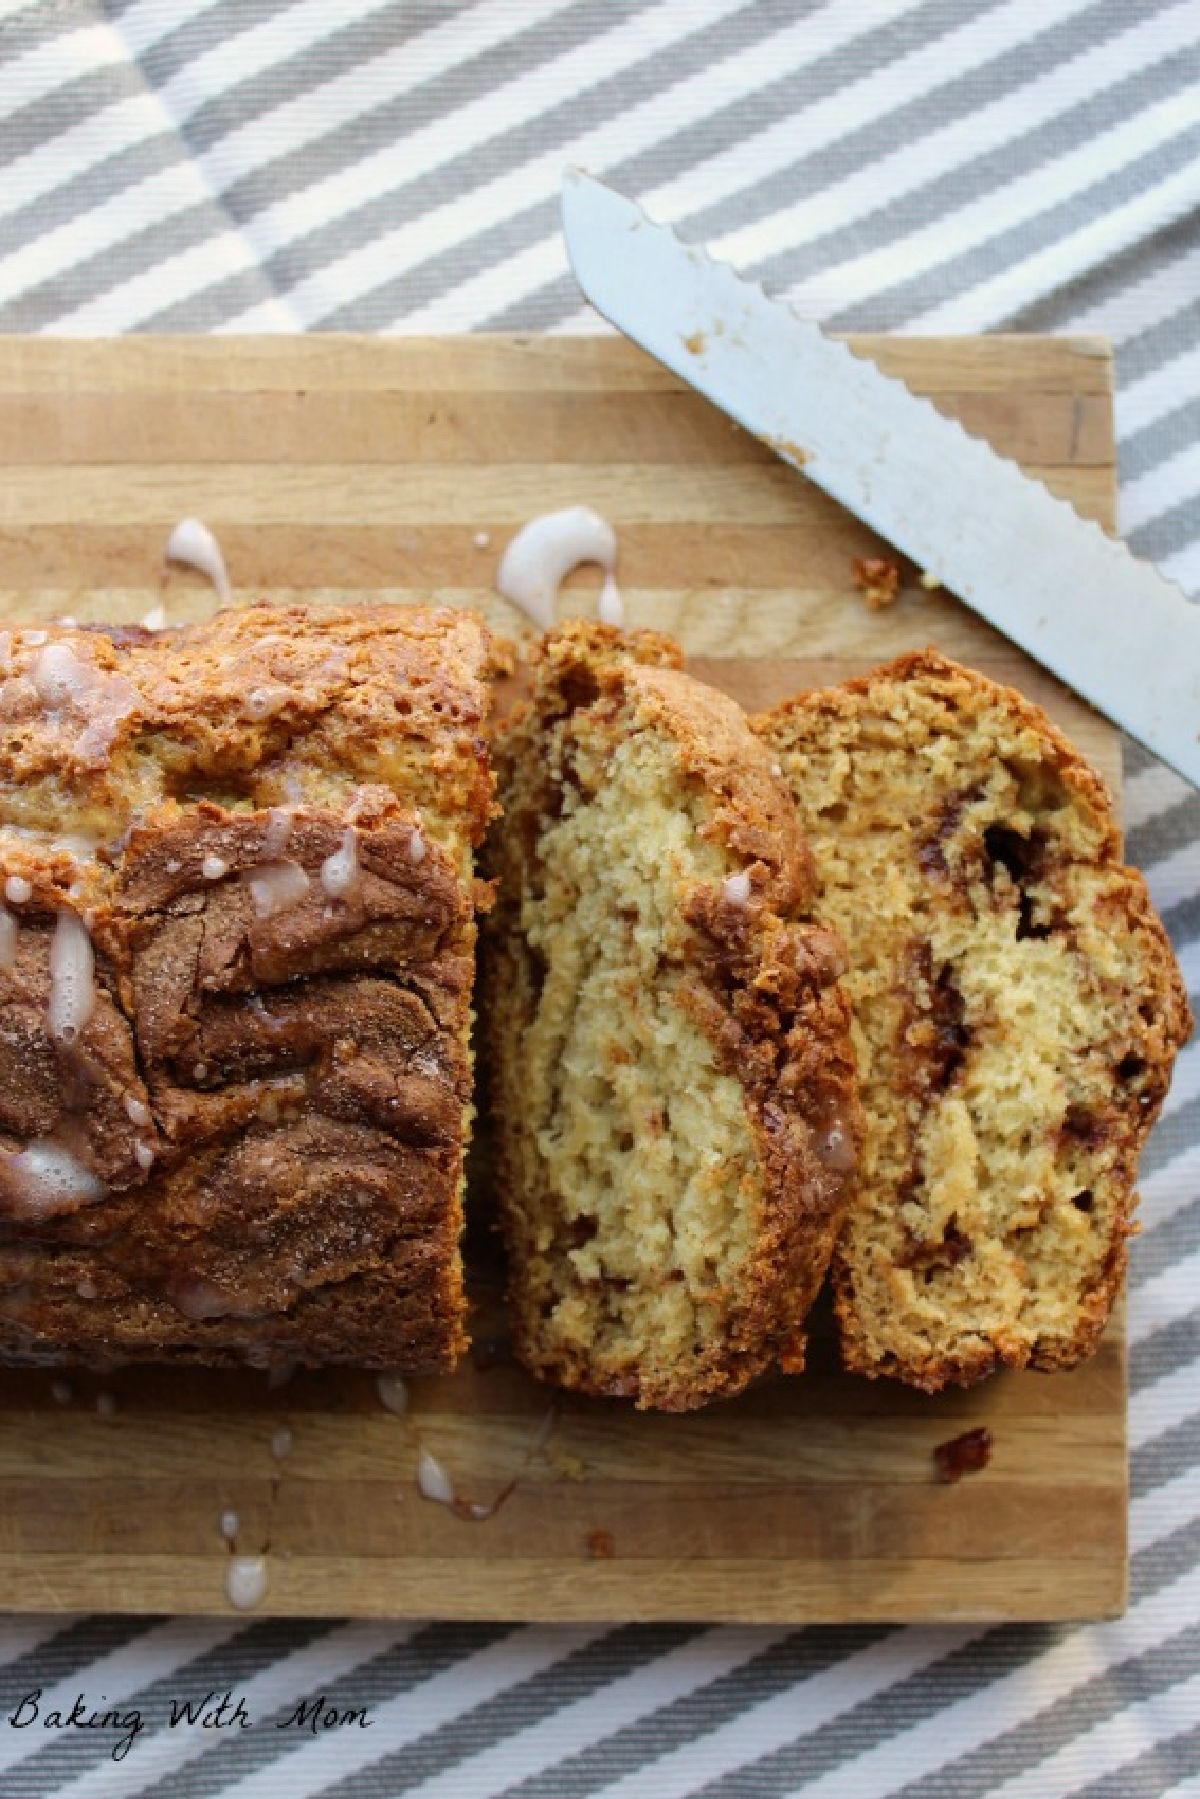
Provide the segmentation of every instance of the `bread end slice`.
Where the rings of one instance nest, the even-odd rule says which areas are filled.
[[[803,695],[752,722],[787,777],[817,863],[817,916],[844,936],[866,1126],[860,1186],[833,1263],[837,1308],[845,1365],[868,1375],[889,1374],[928,1390],[973,1381],[999,1367],[1069,1368],[1094,1349],[1122,1281],[1134,1207],[1137,1158],[1167,1089],[1174,1055],[1192,1027],[1186,991],[1141,875],[1121,864],[1112,804],[1102,779],[1038,708],[982,676],[929,652],[904,657],[844,686]]]

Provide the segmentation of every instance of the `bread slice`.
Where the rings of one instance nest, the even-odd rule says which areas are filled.
[[[631,1397],[641,1406],[679,1411],[737,1391],[777,1358],[800,1365],[803,1319],[823,1275],[847,1199],[859,1127],[845,1002],[836,984],[842,953],[835,935],[808,922],[811,867],[787,794],[735,703],[679,672],[679,651],[662,638],[579,624],[550,635],[533,670],[533,697],[494,746],[504,812],[489,841],[490,870],[499,876],[498,902],[486,928],[485,1037],[515,1343],[523,1362],[543,1379],[596,1394]]]
[[[472,1101],[468,1026],[474,968],[473,849],[490,815],[491,787],[484,751],[486,633],[463,612],[390,608],[319,612],[256,606],[181,631],[29,629],[4,634],[0,751],[0,1273],[0,1351],[8,1360],[334,1362],[418,1370],[450,1368],[466,1341],[460,1255],[462,1160]]]
[[[1191,1027],[1186,996],[1167,940],[1139,874],[1121,865],[1112,807],[1102,780],[1037,707],[980,675],[930,653],[906,656],[856,682],[802,696],[753,722],[787,776],[817,864],[819,916],[845,937],[866,1128],[860,1189],[834,1259],[836,1305],[846,1366],[863,1373],[893,1375],[928,1390],[973,1381],[999,1366],[1065,1369],[1093,1350],[1123,1278],[1139,1151],[1166,1091],[1175,1052]]]

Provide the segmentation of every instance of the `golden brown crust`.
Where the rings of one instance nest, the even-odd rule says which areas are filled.
[[[929,648],[907,652],[865,674],[832,687],[806,691],[749,720],[752,729],[768,741],[786,731],[790,720],[803,730],[808,719],[822,717],[855,721],[861,713],[880,711],[879,695],[889,689],[924,688],[945,706],[947,730],[955,713],[967,717],[980,708],[1003,712],[1015,728],[1029,733],[1031,745],[1036,744],[1038,762],[1052,769],[1087,812],[1097,856],[1118,855],[1121,836],[1115,820],[1112,795],[1105,780],[1040,706],[1009,686],[997,682]]]
[[[680,1411],[735,1392],[781,1358],[794,1368],[802,1363],[804,1317],[824,1273],[848,1195],[859,1124],[845,1002],[836,986],[841,951],[835,935],[806,922],[812,868],[788,798],[734,703],[678,671],[679,653],[667,640],[580,624],[552,633],[537,656],[534,698],[501,734],[495,750],[507,813],[490,841],[491,866],[500,879],[497,909],[487,928],[483,1011],[496,1146],[498,1199],[510,1252],[514,1343],[523,1362],[542,1378],[599,1395],[633,1398],[640,1405]],[[538,1231],[556,1196],[533,1194],[521,1106],[523,1072],[513,1052],[537,1011],[541,974],[521,925],[521,899],[538,890],[539,836],[561,807],[562,783],[583,779],[572,763],[572,745],[586,743],[586,759],[598,769],[638,733],[667,742],[705,820],[697,833],[716,849],[720,868],[749,877],[748,903],[730,897],[720,880],[699,882],[680,895],[676,1001],[714,1047],[717,1066],[738,1081],[756,1155],[758,1192],[754,1250],[723,1300],[720,1324],[703,1348],[670,1367],[632,1349],[628,1354],[551,1341],[543,1324],[549,1300]],[[569,1239],[570,1223],[560,1217],[554,1229]]]
[[[485,633],[464,615],[376,608],[328,614],[258,607],[177,633],[17,633],[0,709],[11,721],[0,765],[0,880],[6,879],[15,950],[0,985],[0,1350],[12,1360],[344,1361],[375,1367],[450,1368],[463,1348],[460,1173],[472,1084],[467,1039],[474,955],[470,853],[492,806],[483,746]],[[53,956],[65,917],[94,960],[91,1011],[76,1032],[55,1030]],[[105,724],[84,753],[58,761],[68,729],[87,731],[99,716]],[[105,831],[98,849],[57,838],[88,820]],[[63,1152],[71,1159],[65,1192],[38,1172]],[[124,683],[115,706],[74,663]],[[30,814],[23,780],[41,789],[41,821]],[[93,713],[51,684],[63,671]],[[44,738],[23,686],[40,697]]]
[[[858,893],[859,931],[848,931],[852,988],[866,1047],[867,1178],[833,1265],[844,1361],[858,1372],[894,1375],[927,1390],[971,1382],[999,1367],[1069,1368],[1094,1348],[1123,1280],[1139,1153],[1167,1089],[1175,1052],[1192,1027],[1186,994],[1165,933],[1138,872],[1122,866],[1110,796],[1101,778],[1040,709],[1012,691],[929,651],[907,656],[841,687],[800,696],[752,723],[786,766],[814,844],[822,890],[817,913],[845,920],[870,854],[908,885],[887,926],[874,894]],[[998,1196],[989,1237],[981,1196],[1003,1169],[1013,1191]],[[1010,1308],[985,1291],[983,1261],[995,1272],[1003,1261]],[[996,1097],[996,1075],[1029,1067],[1023,1110],[1010,1081]],[[935,1186],[959,1208],[937,1217]],[[944,1316],[938,1326],[929,1307],[938,1293]],[[973,1158],[991,1171],[976,1185]]]
[[[804,916],[811,910],[815,881],[810,852],[784,785],[771,771],[770,758],[750,730],[741,708],[728,696],[673,668],[653,666],[630,669],[628,688],[639,697],[647,720],[674,734],[685,769],[713,794],[716,804],[710,832],[755,870],[755,896],[785,916]]]
[[[120,835],[135,812],[210,799],[265,807],[345,797],[353,786],[378,784],[401,792],[446,842],[479,842],[491,813],[491,785],[483,739],[489,699],[483,672],[489,638],[478,620],[463,611],[387,606],[324,610],[260,605],[221,613],[203,625],[154,633],[136,627],[20,629],[0,634],[0,803],[5,824],[109,839]]]
[[[768,919],[748,920],[710,889],[695,893],[684,912],[701,941],[696,953],[697,981],[684,993],[685,1003],[718,1051],[720,1067],[740,1080],[763,1171],[763,1199],[757,1252],[724,1349],[714,1357],[708,1378],[679,1385],[669,1409],[740,1391],[747,1381],[778,1363],[794,1374],[804,1369],[804,1323],[825,1276],[852,1190],[862,1128],[846,1000],[836,984],[845,964],[838,935],[810,925]]]

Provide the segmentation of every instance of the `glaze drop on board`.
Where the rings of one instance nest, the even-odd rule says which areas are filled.
[[[456,1496],[449,1474],[435,1455],[422,1445],[418,1455],[417,1484],[423,1498],[447,1506],[454,1506]]]
[[[375,1382],[377,1394],[383,1407],[397,1416],[402,1416],[407,1413],[409,1404],[409,1394],[406,1380],[397,1372],[384,1372],[377,1375]]]
[[[229,1562],[226,1574],[226,1595],[235,1609],[246,1611],[255,1609],[265,1597],[269,1586],[269,1573],[266,1557],[260,1556],[235,1556]]]
[[[210,579],[222,602],[229,602],[232,591],[220,546],[212,532],[197,518],[185,518],[178,523],[170,534],[164,552],[166,560],[192,567]]]
[[[599,612],[605,623],[622,624],[624,615],[614,577],[617,552],[616,534],[609,522],[588,507],[577,506],[537,516],[522,527],[506,548],[498,566],[495,583],[498,592],[520,608],[537,625],[546,630],[554,624],[559,586],[571,570],[585,563],[597,563],[606,574]]]

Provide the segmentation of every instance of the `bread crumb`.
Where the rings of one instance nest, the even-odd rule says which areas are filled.
[[[869,609],[874,610],[882,609],[892,604],[897,596],[900,574],[899,565],[891,560],[880,558],[854,559],[851,566],[852,576],[855,584],[860,590]]]
[[[966,1474],[977,1473],[984,1469],[990,1460],[993,1443],[992,1435],[986,1427],[976,1427],[936,1446],[933,1451],[936,1477],[941,1483],[956,1483]]]

